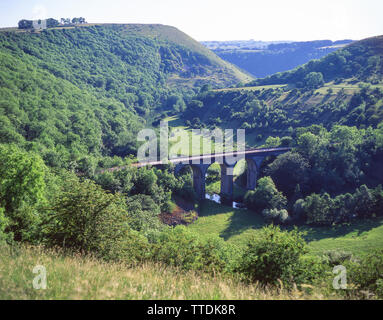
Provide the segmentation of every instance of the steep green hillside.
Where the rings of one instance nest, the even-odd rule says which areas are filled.
[[[90,91],[80,89],[69,81],[56,77],[46,70],[34,65],[35,59],[19,51],[20,58],[3,50],[0,54],[0,143],[14,143],[27,149],[32,149],[43,155],[45,161],[52,166],[68,165],[69,161],[75,161],[87,155],[115,154],[123,151],[128,152],[135,149],[135,134],[144,122],[132,108],[128,108],[118,100],[106,96],[98,97]]]
[[[249,81],[252,77],[240,71],[237,67],[220,58],[210,50],[209,50],[198,42],[176,28],[171,26],[160,25],[134,24],[128,24],[124,26],[127,30],[127,33],[134,33],[148,37],[153,39],[157,39],[183,46],[188,49],[208,59],[211,65],[211,74],[207,73],[206,74],[207,79],[211,78],[212,82],[225,83],[235,83],[239,81]],[[177,77],[175,75],[172,80],[177,84],[190,83],[188,76],[182,77],[176,81]],[[187,65],[183,67],[187,70],[191,67]],[[190,82],[194,82],[192,78]]]
[[[125,156],[136,151],[136,132],[145,125],[150,126],[155,116],[167,111],[176,112],[185,109],[185,100],[205,84],[217,87],[234,84],[247,78],[231,65],[224,62],[204,47],[175,28],[158,25],[112,25],[90,25],[73,28],[58,28],[45,30],[39,33],[23,32],[0,32],[0,103],[1,143],[17,143],[25,148],[37,150],[48,164],[55,166],[69,166],[69,162],[76,163],[86,156]]]
[[[306,64],[291,71],[280,73],[261,79],[253,81],[249,85],[293,84],[299,87],[303,87],[308,81],[307,77],[310,73],[315,72],[321,73],[325,82],[334,80],[339,82],[343,79],[350,79],[356,81],[362,81],[377,84],[383,80],[383,36],[377,36],[352,43],[344,48],[330,54],[319,60],[313,60]]]
[[[263,144],[267,136],[276,136],[291,135],[296,128],[308,126],[315,124],[322,125],[329,129],[335,124],[355,126],[362,128],[370,126],[376,127],[383,119],[383,86],[363,84],[352,85],[345,83],[335,85],[332,81],[317,89],[307,90],[292,89],[286,86],[266,86],[221,90],[200,93],[190,103],[184,114],[187,123],[196,128],[206,126],[210,128],[218,127],[235,128],[243,128],[247,130],[247,143],[252,146]]]
[[[268,136],[291,135],[295,128],[309,126],[313,124],[322,125],[329,129],[335,124],[361,127],[376,126],[383,121],[383,36],[360,41],[352,44],[319,60],[315,60],[289,72],[279,73],[269,77],[251,82],[245,87],[214,90],[207,92],[202,92],[192,100],[185,112],[185,117],[193,127],[200,127],[204,125],[211,127],[217,127],[246,128],[248,135],[248,144],[253,145],[262,144]]]

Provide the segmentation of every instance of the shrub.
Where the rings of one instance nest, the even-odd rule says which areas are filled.
[[[160,213],[160,208],[154,201],[151,197],[146,195],[141,194],[137,195],[131,196],[127,198],[127,215],[129,218],[129,226],[135,230],[145,233],[152,229],[157,230],[161,230],[161,223],[158,217]]]
[[[295,229],[292,231],[281,231],[278,226],[269,226],[264,228],[258,235],[254,235],[249,241],[241,259],[240,270],[249,280],[253,282],[257,281],[264,283],[276,284],[280,280],[286,285],[291,285],[302,280],[298,275],[301,265],[300,259],[307,251],[306,244],[301,233]]]
[[[345,263],[347,261],[353,261],[353,257],[352,253],[340,250],[327,250],[329,251],[325,251],[323,255],[325,260],[329,265],[334,266],[341,265]]]
[[[258,185],[254,191],[248,191],[245,196],[244,201],[247,207],[255,211],[259,211],[261,212],[265,209],[282,209],[286,207],[287,201],[286,197],[284,197],[282,193],[278,191],[273,181],[270,177],[265,177],[258,180]]]
[[[308,224],[325,225],[329,225],[333,223],[334,219],[333,210],[332,211],[333,205],[333,201],[329,195],[329,194],[325,193],[324,195],[313,194],[305,198],[304,210],[306,214]]]
[[[186,270],[224,271],[230,268],[230,262],[233,255],[231,248],[225,243],[223,239],[215,238],[202,239],[196,234],[187,229],[185,226],[176,226],[178,227],[168,229],[162,232],[154,239],[153,248],[153,260],[159,262]]]
[[[307,218],[306,214],[305,205],[305,200],[303,199],[299,199],[294,203],[292,211],[293,213],[293,218],[299,221],[303,221],[305,222]]]
[[[100,187],[93,182],[88,180],[81,182],[76,178],[71,178],[62,188],[61,192],[54,201],[52,212],[48,216],[48,220],[45,225],[46,235],[49,243],[76,250],[86,253],[93,253],[102,258],[107,259],[116,259],[121,255],[122,257],[124,248],[123,244],[129,231],[128,220],[128,215],[124,199],[118,194],[114,195],[106,192]]]
[[[0,245],[5,242],[9,242],[12,238],[13,240],[13,234],[11,233],[6,233],[6,231],[5,230],[9,223],[9,219],[6,217],[5,216],[5,210],[4,208],[0,208]]]
[[[211,183],[216,182],[220,180],[221,169],[219,165],[216,165],[214,164],[208,168],[207,172],[207,176],[206,181],[207,183]]]
[[[304,255],[300,260],[297,273],[296,272],[295,283],[313,284],[322,285],[328,279],[333,279],[333,275],[331,271],[332,271],[329,265],[326,260],[319,257],[318,256]],[[329,282],[332,283],[332,281]]]
[[[201,254],[198,249],[200,243],[197,236],[182,226],[177,226],[177,227],[168,229],[159,234],[153,245],[153,259],[158,262],[161,262],[168,265],[179,267],[186,270],[195,269],[199,269],[202,267]]]
[[[360,259],[359,263],[355,263],[348,265],[350,270],[348,273],[350,279],[353,284],[356,285],[358,290],[367,290],[372,292],[376,294],[379,298],[383,298],[382,292],[383,274],[383,249],[375,250],[375,251]]]
[[[141,262],[146,261],[150,259],[152,254],[151,246],[146,237],[140,233],[134,230],[128,230],[125,235],[125,237],[121,240],[120,245],[121,247],[112,247],[112,249],[109,253],[110,258],[114,260],[121,260],[125,262],[130,265]],[[114,252],[113,248],[116,250]]]
[[[288,222],[289,220],[289,216],[287,210],[283,209],[266,209],[262,211],[262,214],[266,222],[271,223],[280,224],[284,224]]]

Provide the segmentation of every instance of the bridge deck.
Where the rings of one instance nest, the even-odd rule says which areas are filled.
[[[291,150],[291,147],[275,147],[273,148],[251,149],[243,151],[222,152],[222,153],[209,154],[193,156],[185,157],[182,156],[163,161],[140,162],[132,164],[133,166],[140,167],[150,165],[160,165],[170,163],[176,164],[174,163],[190,162],[194,160],[200,160],[212,158],[219,158],[231,156],[243,155],[257,154],[261,155],[276,152],[282,152]]]
[[[226,152],[214,154],[209,154],[187,157],[183,157],[181,156],[176,158],[172,158],[167,161],[140,162],[134,163],[130,166],[137,167],[141,167],[151,165],[155,166],[156,165],[161,165],[169,163],[177,164],[175,163],[189,162],[195,160],[200,160],[208,158],[218,158],[228,156],[234,156],[242,154],[248,155],[251,154],[256,154],[263,155],[268,153],[289,151],[292,149],[289,147],[274,147],[272,148],[267,148],[251,149],[239,152],[235,151],[231,152]],[[106,169],[100,170],[99,173],[102,173],[107,171],[112,172],[118,170],[123,170],[128,166],[117,166],[119,167],[114,167]]]

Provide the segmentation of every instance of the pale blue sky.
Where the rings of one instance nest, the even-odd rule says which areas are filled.
[[[261,0],[110,0],[0,0],[0,27],[15,26],[21,18],[29,19],[51,17],[56,18],[82,16],[89,22],[146,23],[160,23],[174,26],[185,32],[197,40],[304,40],[329,39],[333,40],[344,39],[360,39],[371,36],[383,34],[383,0]]]

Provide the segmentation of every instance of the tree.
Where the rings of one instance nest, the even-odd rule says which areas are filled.
[[[53,201],[53,205],[44,225],[49,242],[52,244],[70,248],[85,253],[94,253],[100,257],[107,259],[117,259],[124,255],[123,250],[126,249],[124,242],[129,232],[128,217],[127,207],[123,198],[120,194],[111,194],[106,192],[100,187],[90,180],[80,181],[75,177],[71,177],[62,187],[60,192]]]
[[[71,19],[69,18],[62,18],[60,20],[62,25],[63,24],[70,24],[71,23]]]
[[[258,185],[254,191],[248,191],[245,196],[244,200],[247,207],[255,211],[261,212],[265,209],[285,209],[287,202],[286,196],[285,198],[282,193],[278,191],[271,177],[263,177],[258,181]]]
[[[133,196],[127,198],[127,206],[129,221],[129,225],[135,230],[144,233],[154,230],[160,230],[162,226],[161,222],[158,216],[160,213],[160,208],[150,196],[141,194]]]
[[[200,89],[200,93],[202,93],[210,91],[212,89],[210,84],[204,84]]]
[[[266,139],[264,147],[276,147],[280,146],[281,142],[280,138],[278,137],[274,137],[270,136]]]
[[[367,290],[376,294],[379,298],[383,298],[383,280],[382,276],[383,272],[383,249],[376,249],[367,255],[362,257],[360,261],[356,263],[351,264],[349,269],[351,269],[349,273],[352,283],[356,285],[358,290]]]
[[[58,20],[51,18],[49,18],[46,20],[47,28],[52,28],[56,27],[60,24]]]
[[[8,219],[5,215],[5,209],[0,207],[0,246],[5,242],[11,241],[13,237],[14,236],[10,233],[7,233],[6,230],[9,224],[9,217]]]
[[[325,225],[329,225],[333,223],[335,216],[332,210],[334,206],[333,201],[329,195],[329,194],[325,193],[324,195],[313,194],[305,198],[304,210],[306,215],[308,224]]]
[[[27,20],[23,19],[18,22],[18,28],[21,29],[29,29],[33,27],[33,23],[32,20]]]
[[[36,204],[44,199],[45,183],[44,179],[45,171],[45,166],[41,158],[36,154],[23,151],[16,146],[0,144],[0,205],[4,207],[7,212],[12,212],[18,209],[25,202],[32,205]]]
[[[260,233],[251,237],[247,242],[247,246],[243,253],[240,264],[240,270],[250,281],[254,282],[258,281],[264,284],[277,284],[279,279],[286,285],[291,285],[296,282],[298,282],[298,278],[301,265],[301,258],[307,251],[307,247],[302,234],[295,229],[291,232],[285,231],[281,231],[279,227],[275,226],[269,226],[262,229]]]
[[[6,232],[14,233],[14,239],[19,241],[24,240],[32,241],[36,239],[37,226],[40,220],[40,216],[36,211],[37,207],[45,202],[45,189],[46,185],[44,180],[46,168],[41,158],[36,154],[23,151],[16,146],[0,144],[0,207],[5,208],[5,215],[7,222]]]
[[[289,220],[289,218],[288,211],[284,209],[266,209],[262,211],[263,218],[264,218],[266,222],[270,223],[279,224],[284,224],[288,222]]]
[[[280,155],[270,164],[266,170],[266,174],[272,178],[276,185],[279,191],[281,191],[289,198],[293,195],[297,184],[301,184],[299,185],[302,186],[306,183],[308,179],[308,175],[309,163],[299,154],[295,152],[290,152]]]
[[[321,72],[311,72],[305,76],[304,81],[305,87],[312,89],[315,89],[323,85],[324,84],[324,80],[323,75]]]
[[[373,212],[376,207],[376,199],[374,196],[374,192],[365,185],[361,185],[356,191],[354,195],[355,209],[355,213],[356,213],[358,217],[366,218],[371,217],[371,215],[376,212]]]

